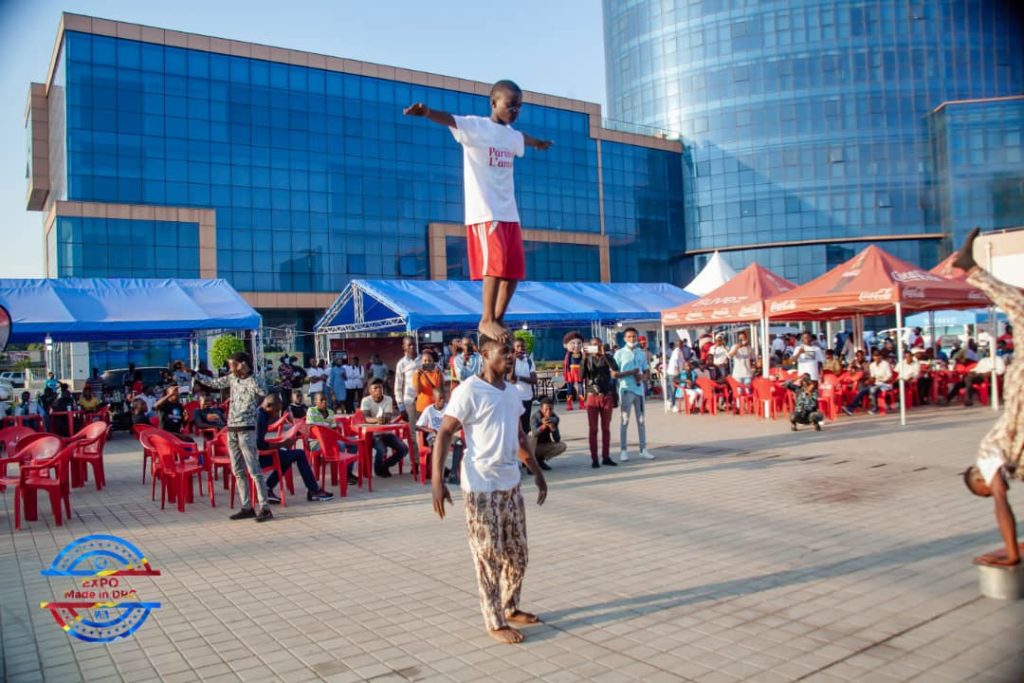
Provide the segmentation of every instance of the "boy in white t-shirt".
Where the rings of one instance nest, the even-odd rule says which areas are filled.
[[[448,398],[448,391],[443,385],[434,389],[433,394],[434,402],[421,413],[416,424],[417,430],[425,435],[425,444],[433,448],[437,434],[441,427]],[[445,468],[445,478],[448,483],[455,485],[460,485],[459,471],[465,445],[457,435],[453,440],[452,447],[452,465],[450,469]]]
[[[434,444],[432,474],[432,501],[435,512],[443,519],[445,515],[445,500],[452,500],[442,481],[443,464],[454,437],[461,428],[465,432],[466,450],[462,464],[461,487],[465,494],[469,544],[474,557],[482,612],[488,633],[499,642],[518,643],[526,637],[508,623],[531,624],[540,620],[535,616],[519,609],[521,587],[527,563],[527,544],[524,503],[520,488],[520,461],[533,473],[538,492],[538,505],[543,504],[547,494],[546,482],[519,421],[523,406],[516,388],[504,380],[511,359],[508,345],[487,338],[481,345],[483,372],[462,382],[453,393]]]
[[[519,281],[525,279],[525,259],[518,212],[514,194],[513,164],[515,157],[523,157],[525,145],[544,151],[552,145],[551,141],[537,139],[511,128],[521,110],[523,94],[518,85],[507,79],[493,84],[490,93],[491,114],[489,118],[474,116],[457,116],[416,103],[404,109],[404,115],[423,117],[450,128],[453,136],[464,148],[464,191],[469,260],[472,280],[483,280],[483,303],[479,331],[482,336],[507,342],[511,336],[504,326],[503,317]]]

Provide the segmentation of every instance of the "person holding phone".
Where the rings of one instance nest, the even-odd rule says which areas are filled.
[[[610,457],[610,424],[613,410],[615,406],[615,381],[618,371],[618,366],[613,358],[607,354],[601,341],[596,337],[591,339],[583,348],[585,355],[581,368],[580,377],[586,394],[585,405],[587,410],[590,452],[592,461],[592,468],[598,468],[603,464],[607,466],[618,466]],[[597,435],[600,427],[602,437],[601,460],[598,459]]]

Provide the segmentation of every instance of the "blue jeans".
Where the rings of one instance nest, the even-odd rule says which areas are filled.
[[[627,439],[629,416],[631,410],[636,418],[639,440],[639,447],[641,451],[646,450],[646,430],[644,408],[644,397],[629,390],[620,392],[620,450],[627,450]]]
[[[374,436],[373,447],[375,455],[374,460],[374,467],[376,471],[386,470],[403,460],[408,454],[409,450],[408,445],[400,439],[396,434],[385,432]],[[389,458],[386,457],[388,447],[392,449],[393,455]]]

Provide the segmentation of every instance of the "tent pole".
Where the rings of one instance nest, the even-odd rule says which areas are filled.
[[[666,330],[663,320],[660,324],[660,331],[661,353],[662,358],[661,371],[664,404],[666,414],[671,409],[670,400],[668,392],[667,359],[667,343]]]
[[[929,327],[929,337],[930,341],[929,345],[934,355],[937,340],[935,336],[935,311],[929,311],[928,323]]]
[[[415,342],[415,346],[417,360],[420,356],[420,351],[419,330],[413,330],[412,332]]]
[[[761,322],[761,338],[763,347],[766,352],[762,356],[762,377],[766,379],[770,377],[770,369],[771,357],[769,349],[768,341],[769,319],[767,311],[765,309]],[[766,400],[763,405],[765,420],[769,417],[771,408],[770,401]]]
[[[902,308],[901,303],[897,301],[895,305],[896,312],[897,332],[897,339],[898,373],[900,408],[900,420],[901,426],[905,426],[906,422],[906,400],[905,383],[902,371],[905,357],[904,355],[902,338],[903,322]]]

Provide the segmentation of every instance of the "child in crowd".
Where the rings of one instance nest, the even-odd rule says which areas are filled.
[[[800,390],[796,392],[795,411],[790,415],[791,431],[798,431],[797,424],[813,424],[815,431],[821,431],[822,414],[819,410],[818,395],[817,389],[818,385],[816,381],[805,375],[802,381]]]
[[[448,392],[445,387],[441,386],[433,390],[433,403],[425,408],[420,414],[416,426],[418,431],[424,434],[425,443],[432,448],[436,439],[437,433],[441,426],[448,397]],[[454,436],[452,443],[452,463],[451,468],[445,468],[445,479],[449,484],[458,485],[460,481],[460,469],[464,448],[464,444],[459,436]]]
[[[506,342],[510,336],[504,325],[504,315],[519,281],[525,278],[525,257],[514,191],[513,163],[515,158],[523,156],[525,145],[544,151],[553,144],[512,129],[521,109],[523,96],[518,84],[503,79],[493,85],[490,92],[491,114],[489,118],[477,116],[457,116],[416,103],[404,109],[404,115],[424,117],[448,128],[464,149],[465,219],[467,232],[471,279],[483,281],[483,303],[479,331],[482,336]]]
[[[294,389],[291,393],[291,401],[287,409],[292,418],[297,420],[306,418],[308,408],[305,404],[305,399],[302,389]]]

